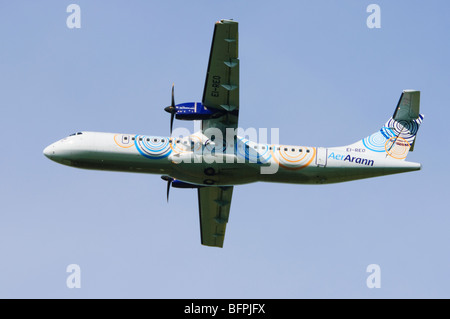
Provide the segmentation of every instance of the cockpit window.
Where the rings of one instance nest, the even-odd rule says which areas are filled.
[[[79,132],[71,134],[69,136],[81,135],[82,133],[83,132]]]

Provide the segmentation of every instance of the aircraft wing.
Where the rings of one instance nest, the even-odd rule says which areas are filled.
[[[233,186],[219,187],[210,186],[206,187],[202,187],[198,189],[199,215],[200,219],[201,241],[202,245],[217,247],[223,247],[226,225],[228,220],[233,189]]]
[[[202,104],[208,108],[219,110],[219,116],[202,121],[202,131],[211,128],[217,128],[221,130],[224,139],[226,135],[226,128],[236,129],[238,124],[239,104],[239,71],[238,48],[238,23],[231,20],[221,20],[215,24],[203,95]],[[223,247],[226,225],[228,220],[233,189],[233,186],[220,187],[216,185],[198,188],[198,195],[201,238],[201,243],[208,246]]]
[[[231,20],[220,20],[215,25],[204,89],[202,102],[206,107],[222,111],[223,115],[218,118],[205,120],[202,121],[202,127],[204,130],[210,127],[216,127],[222,129],[224,134],[227,127],[236,128],[238,123],[239,103],[239,71],[238,48],[238,23]]]
[[[202,104],[209,108],[219,110],[220,116],[202,121],[202,132],[211,127],[221,129],[224,139],[226,136],[226,128],[236,129],[238,124],[239,108],[239,71],[238,48],[238,23],[231,20],[222,20],[215,23],[214,31],[203,93]],[[207,186],[198,189],[198,201],[200,220],[200,229],[202,245],[217,247],[222,247],[225,236],[225,229],[227,225],[233,191],[233,187]]]

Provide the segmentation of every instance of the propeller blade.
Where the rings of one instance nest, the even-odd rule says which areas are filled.
[[[169,179],[167,183],[167,203],[169,200],[169,195],[170,187],[172,182],[173,181]]]
[[[174,92],[174,84],[173,82],[172,89],[172,95],[171,106],[174,107],[175,107]]]
[[[167,203],[169,199],[169,194],[171,185],[173,180],[174,180],[173,178],[169,176],[164,175],[160,177],[162,178],[160,179],[164,179],[162,180],[167,181]]]
[[[171,113],[170,124],[170,136],[172,136],[173,125],[175,114],[176,113]]]
[[[174,96],[174,83],[172,86],[171,101],[171,105],[164,108],[165,111],[171,114],[170,121],[170,135],[172,135],[173,125],[174,120],[176,112],[176,108]]]

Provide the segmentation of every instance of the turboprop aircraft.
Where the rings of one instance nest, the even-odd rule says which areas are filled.
[[[164,109],[170,114],[170,136],[151,136],[135,134],[84,132],[75,133],[52,144],[44,149],[44,155],[56,162],[73,167],[88,169],[158,174],[167,182],[167,200],[170,188],[197,188],[199,208],[201,243],[207,246],[223,247],[226,226],[228,221],[233,190],[235,185],[261,181],[300,184],[321,184],[341,182],[417,170],[421,169],[421,164],[404,161],[409,152],[413,151],[417,132],[424,116],[419,113],[420,91],[404,90],[392,116],[378,131],[352,144],[338,147],[319,147],[284,145],[277,143],[257,142],[238,134],[239,92],[238,23],[232,20],[221,20],[215,24],[202,101],[175,104],[173,85],[171,105]],[[201,124],[195,133],[176,137],[171,134],[174,119],[193,121]]]

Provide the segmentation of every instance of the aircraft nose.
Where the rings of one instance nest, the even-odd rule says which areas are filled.
[[[53,161],[61,164],[70,165],[71,163],[71,158],[73,154],[73,143],[68,142],[63,139],[63,140],[58,141],[48,146],[43,150],[43,154],[48,158]]]
[[[47,158],[52,159],[52,156],[55,154],[54,149],[54,144],[52,144],[48,146],[43,150],[43,153]]]

